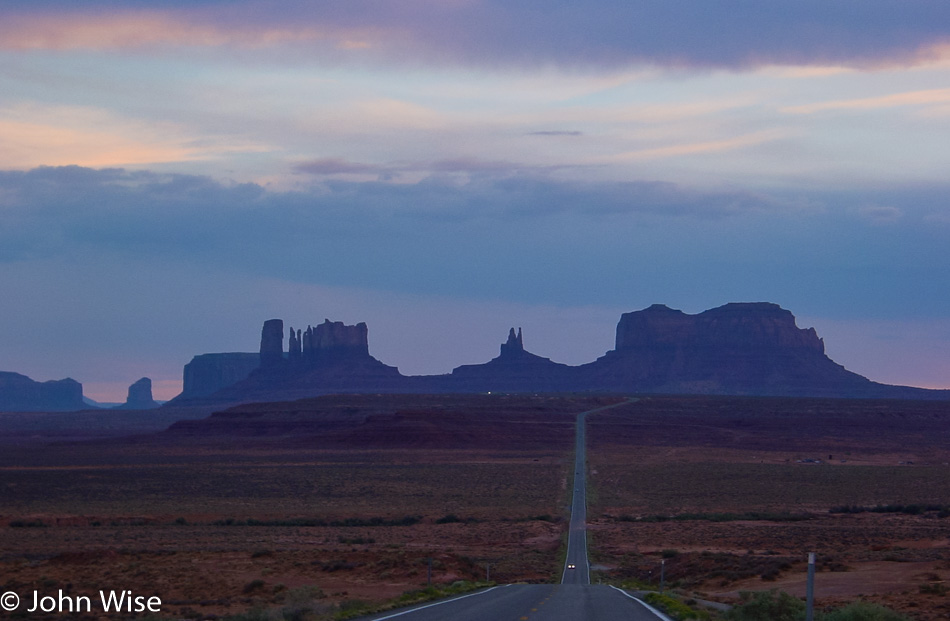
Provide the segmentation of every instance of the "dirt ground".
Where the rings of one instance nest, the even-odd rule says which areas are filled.
[[[662,567],[667,584],[693,597],[735,602],[740,591],[780,589],[800,597],[805,595],[808,552],[817,553],[816,600],[820,607],[836,606],[861,598],[897,609],[920,621],[950,618],[950,600],[946,586],[950,573],[950,404],[817,400],[665,398],[647,399],[590,420],[591,549],[602,578],[631,579],[657,584]]]
[[[572,458],[574,412],[602,404],[602,399],[503,398],[494,400],[402,397],[325,399],[303,405],[250,406],[149,436],[10,448],[0,455],[0,592],[93,595],[103,588],[161,597],[163,617],[212,619],[257,608],[282,608],[304,598],[314,610],[331,612],[364,601],[381,601],[427,585],[430,571],[433,585],[459,581],[544,582],[556,577],[566,516],[567,480]]]
[[[432,580],[439,585],[462,580],[484,580],[489,569],[493,579],[504,581],[547,581],[555,569],[553,561],[560,542],[560,525],[544,521],[459,523],[437,524],[427,521],[409,526],[333,527],[234,526],[155,524],[130,526],[60,526],[3,530],[3,589],[24,593],[36,590],[55,595],[60,588],[75,594],[95,593],[100,589],[126,589],[142,595],[160,595],[163,612],[171,616],[210,618],[255,607],[278,607],[297,591],[310,587],[327,606],[353,600],[382,600],[426,585],[429,557],[432,561]]]
[[[557,579],[570,493],[574,414],[618,399],[533,397],[485,399],[402,396],[343,398],[244,407],[180,425],[162,433],[80,442],[15,446],[0,453],[0,592],[81,595],[115,588],[163,598],[162,618],[212,619],[257,608],[285,608],[305,600],[312,610],[330,612],[364,601],[380,601],[426,585],[431,558],[433,584],[482,579],[541,582]],[[808,552],[818,554],[816,590],[820,607],[864,598],[895,608],[920,621],[950,618],[950,404],[940,403],[702,397],[652,397],[589,417],[589,527],[594,579],[658,584],[661,564],[667,586],[692,597],[731,602],[741,591],[779,588],[803,596]]]

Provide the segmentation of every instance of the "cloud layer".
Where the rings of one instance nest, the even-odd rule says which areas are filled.
[[[469,176],[458,177],[462,162],[454,162],[414,183],[320,178],[306,191],[274,191],[255,184],[224,183],[202,176],[74,167],[0,172],[0,261],[65,260],[83,253],[187,263],[197,270],[212,268],[326,286],[351,286],[426,294],[562,304],[624,304],[631,287],[646,287],[662,299],[777,299],[803,304],[820,298],[825,306],[843,308],[855,301],[867,306],[866,313],[893,313],[907,304],[918,304],[921,312],[950,312],[950,299],[910,285],[913,278],[943,278],[950,256],[942,240],[947,225],[939,220],[948,186],[941,185],[795,194],[700,189],[668,183],[642,181],[599,183],[558,180],[543,174],[507,170],[500,164],[467,163]],[[362,171],[369,166],[343,161],[317,161],[300,167],[313,173]],[[850,288],[836,293],[834,283],[847,278]],[[880,300],[881,282],[890,294]]]
[[[95,0],[77,13],[74,2],[7,2],[0,32],[0,47],[18,50],[55,49],[141,49],[159,46],[230,47],[262,50],[276,46],[297,46],[331,61],[347,60],[438,65],[613,68],[634,66],[747,68],[764,65],[841,65],[867,67],[894,64],[914,64],[942,54],[941,47],[950,43],[945,25],[950,22],[950,5],[924,0],[776,0],[765,3],[752,0],[724,0],[700,3],[683,0],[597,0],[593,2],[474,0],[440,0],[317,2],[290,0],[276,5],[261,0],[188,2]]]

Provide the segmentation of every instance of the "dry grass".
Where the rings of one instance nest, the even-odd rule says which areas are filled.
[[[214,418],[211,425],[191,424],[186,430],[129,439],[54,445],[6,451],[0,460],[0,586],[3,590],[52,592],[67,585],[73,594],[95,593],[101,588],[118,588],[162,596],[164,614],[179,617],[231,614],[255,607],[281,607],[295,589],[314,589],[325,613],[354,600],[381,600],[426,585],[427,559],[432,558],[434,583],[484,579],[488,562],[494,581],[550,581],[559,571],[558,551],[565,526],[563,497],[571,461],[573,413],[585,408],[588,401],[529,398],[487,400],[448,397],[394,400],[398,411],[384,398],[358,397],[353,403],[339,397],[296,406],[277,405],[271,418],[265,405],[237,411],[235,433],[226,433],[228,416]],[[369,410],[373,418],[353,421]],[[439,448],[440,436],[452,448]]]
[[[593,555],[603,577],[657,583],[662,559],[668,584],[709,598],[734,599],[740,590],[782,589],[804,596],[807,552],[819,553],[818,598],[822,605],[839,604],[862,596],[909,613],[919,621],[946,618],[950,602],[940,584],[950,576],[950,433],[950,403],[935,403],[723,398],[650,398],[589,419],[589,462],[594,502],[589,512]],[[890,512],[836,513],[831,510],[850,505]]]

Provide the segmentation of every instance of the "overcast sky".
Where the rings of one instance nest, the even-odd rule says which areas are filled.
[[[330,320],[369,323],[370,353],[408,374],[439,373],[494,357],[510,326],[522,326],[528,350],[570,364],[587,363],[611,348],[620,313],[661,303],[693,313],[730,302],[770,300],[794,312],[800,327],[816,327],[832,359],[879,382],[950,388],[950,4],[944,0],[592,0],[348,0],[340,2],[239,0],[4,0],[0,12],[0,368],[44,380],[74,377],[93,399],[123,401],[130,382],[150,376],[157,399],[180,392],[182,366],[200,352],[257,351],[262,321],[277,316],[295,328]]]

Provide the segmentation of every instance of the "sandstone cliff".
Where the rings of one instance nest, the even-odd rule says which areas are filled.
[[[84,409],[88,407],[83,400],[81,384],[69,378],[57,381],[37,382],[21,374],[10,372],[0,372],[0,411],[68,411]]]
[[[302,336],[302,359],[311,364],[317,364],[338,361],[346,359],[359,359],[369,357],[368,340],[368,329],[366,324],[362,322],[350,327],[339,321],[335,322],[326,319],[323,323],[313,328],[309,326]]]
[[[204,397],[247,378],[253,370],[257,369],[260,365],[261,358],[259,353],[212,353],[195,356],[183,369],[183,392],[177,399]]]
[[[824,354],[824,344],[813,328],[799,329],[791,312],[771,303],[731,303],[692,316],[658,303],[642,311],[623,313],[617,327],[616,351],[633,351],[643,347],[650,348],[665,346],[690,349],[715,348],[726,351],[804,350],[819,354]]]
[[[396,368],[384,364],[369,354],[367,325],[363,323],[352,325],[326,320],[314,327],[310,326],[305,331],[290,329],[287,353],[283,352],[283,321],[279,319],[265,321],[262,331],[260,358],[260,367],[251,371],[246,377],[229,386],[223,387],[210,396],[211,400],[227,401],[299,398],[333,393],[386,392],[405,392],[405,379]],[[176,398],[176,404],[182,404],[186,400]]]
[[[648,392],[769,395],[860,396],[875,390],[873,383],[833,362],[824,353],[824,344],[813,328],[803,329],[798,327],[791,312],[771,303],[733,303],[692,315],[660,305],[622,315],[617,330],[615,349],[593,363],[582,367],[587,385],[603,389]]]
[[[283,321],[280,319],[271,319],[264,322],[262,329],[260,348],[260,366],[266,368],[279,366],[283,361]]]

